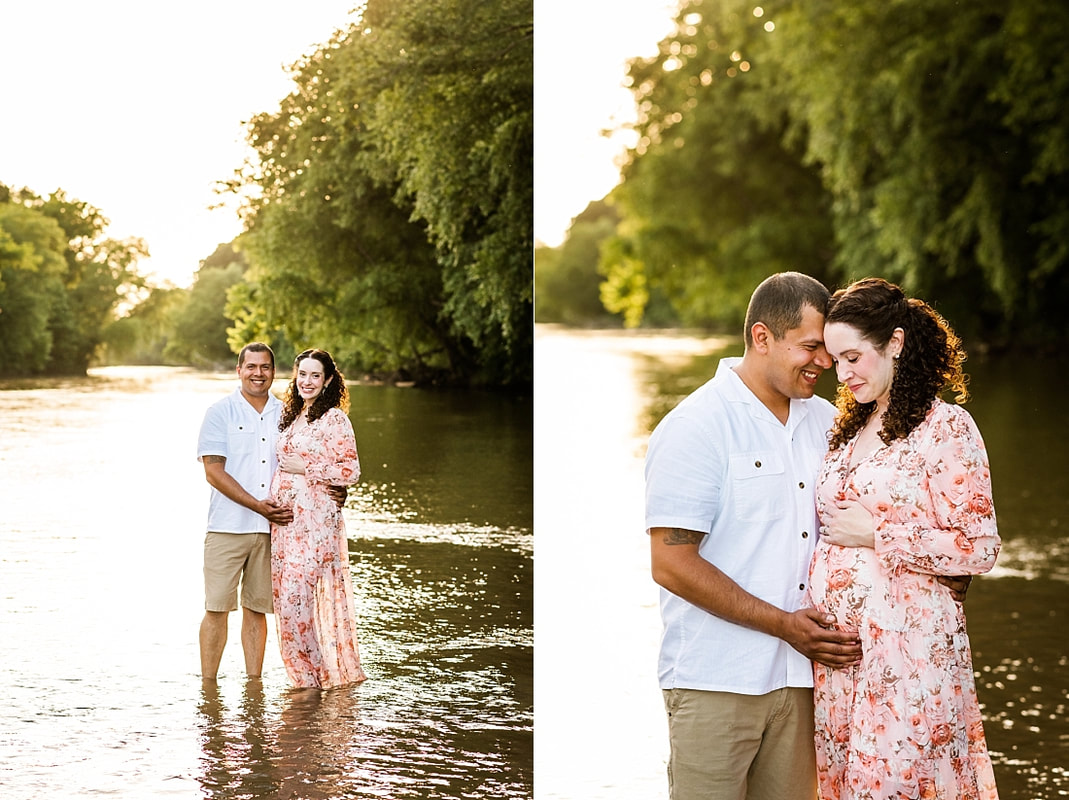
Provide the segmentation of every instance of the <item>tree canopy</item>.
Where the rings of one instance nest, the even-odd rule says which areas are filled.
[[[618,216],[614,208],[602,201],[594,201],[573,220],[565,242],[558,249],[539,245],[535,251],[535,321],[576,325],[616,322],[602,304],[600,293],[601,276],[597,270],[601,243],[613,234],[618,223]]]
[[[329,347],[339,361],[363,371],[405,374],[418,379],[486,383],[527,383],[531,380],[532,247],[532,3],[528,0],[478,4],[441,0],[412,5],[369,0],[360,20],[293,68],[296,87],[275,112],[259,114],[249,123],[249,141],[256,154],[229,188],[244,195],[246,231],[237,244],[248,256],[251,268],[230,293],[231,346],[278,330],[290,342]]]
[[[55,374],[84,374],[124,293],[142,282],[135,270],[137,260],[148,252],[140,239],[116,240],[104,236],[109,223],[100,210],[84,202],[70,199],[60,189],[43,199],[27,189],[14,191],[0,183],[0,345],[6,354],[0,365],[0,375]]]
[[[1065,186],[1069,164],[1069,114],[1064,103],[1069,75],[1069,54],[1061,44],[1069,28],[1069,9],[1032,0],[961,4],[951,0],[778,0],[759,6],[734,0],[691,0],[680,5],[674,32],[661,43],[657,56],[632,60],[627,74],[638,106],[638,143],[629,153],[621,184],[610,197],[622,213],[616,236],[602,248],[608,305],[638,322],[652,287],[663,290],[686,323],[739,323],[751,288],[767,274],[787,268],[808,272],[832,286],[869,274],[882,275],[937,304],[961,329],[994,344],[1044,341],[1065,336],[1061,313],[1069,299],[1069,199]]]

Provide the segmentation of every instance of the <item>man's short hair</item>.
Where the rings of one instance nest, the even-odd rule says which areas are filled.
[[[824,285],[810,276],[797,272],[783,272],[774,274],[764,280],[753,292],[746,313],[744,333],[747,350],[752,346],[752,326],[758,322],[764,323],[775,338],[780,339],[790,330],[801,325],[804,306],[810,306],[825,315],[831,295]]]
[[[239,354],[238,367],[242,366],[248,352],[265,352],[269,354],[272,367],[274,368],[275,364],[275,359],[273,351],[266,343],[260,342],[252,342],[243,347]]]

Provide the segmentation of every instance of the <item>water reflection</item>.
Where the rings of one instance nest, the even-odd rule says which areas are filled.
[[[350,414],[356,433],[364,475],[352,494],[353,507],[365,518],[382,522],[456,523],[531,530],[532,438],[532,397],[487,391],[462,391],[443,389],[420,391],[390,387],[359,387],[351,391],[352,403]],[[472,480],[474,472],[480,477],[477,486]]]
[[[281,774],[275,762],[278,743],[268,725],[262,680],[248,680],[239,707],[232,713],[227,707],[216,681],[204,681],[199,707],[201,751],[199,783],[206,798],[221,800],[275,796],[281,786]]]

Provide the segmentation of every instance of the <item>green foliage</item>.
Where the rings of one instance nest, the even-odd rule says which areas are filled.
[[[257,157],[231,188],[252,190],[246,210],[247,233],[239,239],[252,264],[244,287],[231,292],[232,342],[279,329],[290,342],[329,347],[343,364],[361,371],[394,373],[424,380],[443,379],[490,383],[522,383],[530,381],[531,355],[531,42],[532,8],[529,0],[476,5],[450,0],[408,5],[371,1],[360,24],[343,32],[293,70],[297,87],[276,112],[252,119],[249,138]]]
[[[867,3],[848,6],[822,1],[793,7],[784,26],[783,65],[795,79],[794,115],[809,127],[808,160],[822,165],[824,181],[837,200],[832,213],[841,244],[836,261],[845,281],[872,272],[900,282],[907,290],[955,305],[952,318],[984,316],[1010,323],[1024,288],[1018,271],[1031,259],[1030,248],[1015,231],[1027,229],[1029,210],[1015,205],[1014,197],[1025,160],[1020,144],[1003,123],[1007,108],[992,97],[995,77],[1005,69],[1001,31],[1005,5],[985,1],[961,6],[946,1]]]
[[[1069,87],[1069,9],[1032,0],[962,4],[951,0],[779,0],[757,7],[732,0],[683,3],[674,32],[662,42],[657,57],[632,61],[629,76],[638,106],[637,141],[614,196],[622,216],[616,239],[604,249],[606,302],[637,319],[655,290],[662,290],[686,323],[739,322],[747,294],[762,276],[788,267],[808,272],[833,287],[868,273],[885,276],[937,304],[963,333],[995,343],[1029,343],[1065,337],[1062,313],[1069,299],[1069,112],[1064,101]]]
[[[101,212],[84,202],[68,199],[61,190],[44,199],[25,189],[13,193],[7,186],[0,189],[0,341],[6,346],[6,356],[0,374],[84,374],[102,339],[103,332],[124,292],[141,283],[134,269],[138,258],[148,254],[142,241],[136,239],[117,241],[103,236],[108,224]]]
[[[163,339],[150,346],[152,350],[161,345],[160,354],[163,363],[186,364],[202,368],[230,366],[234,355],[228,342],[229,329],[233,321],[227,311],[228,292],[243,279],[247,266],[245,255],[234,248],[233,242],[217,245],[216,250],[201,262],[190,290],[179,293],[160,289],[161,297],[153,297],[144,318],[148,330],[155,330]]]
[[[242,279],[244,269],[241,263],[233,262],[224,268],[202,266],[182,306],[174,311],[171,318],[175,333],[162,352],[166,362],[182,363],[204,368],[228,366],[233,362],[233,355],[228,344],[227,334],[231,321],[225,314],[228,290]]]
[[[66,244],[61,230],[55,221],[32,209],[16,204],[0,204],[0,344],[5,356],[0,362],[0,375],[19,375],[43,372],[48,365],[52,344],[52,334],[49,323],[56,300],[63,293],[62,278],[65,268],[63,253]]]
[[[618,220],[615,210],[603,201],[595,201],[574,219],[565,242],[558,248],[538,247],[535,252],[535,267],[536,321],[580,325],[596,325],[619,324],[619,320],[612,317],[601,302],[600,291],[602,276],[598,270],[599,256],[602,243],[614,234]]]
[[[101,362],[109,364],[134,364],[149,365],[183,363],[171,361],[164,357],[165,352],[176,335],[176,319],[188,303],[190,290],[171,287],[152,287],[140,301],[126,314],[115,320],[104,329]]]
[[[753,286],[770,273],[794,268],[826,279],[832,251],[832,233],[827,216],[831,198],[822,187],[818,171],[801,163],[800,143],[789,135],[786,95],[776,72],[765,66],[772,61],[773,38],[742,2],[691,2],[680,8],[675,34],[663,42],[656,57],[632,60],[627,76],[638,104],[637,144],[623,170],[624,182],[612,194],[623,218],[618,238],[606,247],[602,265],[607,277],[603,293],[608,308],[624,313],[628,325],[637,325],[657,291],[664,295],[686,325],[740,324]]]

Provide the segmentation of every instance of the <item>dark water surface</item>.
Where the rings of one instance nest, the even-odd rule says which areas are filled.
[[[206,405],[237,386],[233,375],[210,375],[163,368],[115,368],[96,371],[86,380],[0,384],[0,677],[0,798],[165,797],[198,798],[522,798],[532,794],[532,502],[531,399],[472,392],[432,392],[384,387],[352,387],[352,413],[364,475],[345,508],[363,659],[370,680],[358,687],[319,691],[288,688],[271,622],[263,680],[245,680],[235,613],[217,688],[201,688],[196,635],[203,607],[201,557],[208,490],[194,453],[197,431]]]
[[[713,375],[721,355],[741,355],[741,343],[673,335],[572,332],[539,326],[536,339],[536,455],[539,573],[582,580],[577,558],[597,573],[597,593],[584,612],[605,635],[585,633],[592,644],[559,632],[568,614],[546,598],[542,577],[536,580],[537,653],[536,768],[542,798],[666,798],[667,735],[656,687],[655,660],[660,625],[642,526],[642,461],[649,432],[668,410]],[[974,581],[966,606],[978,691],[1002,800],[1050,800],[1069,796],[1069,415],[1063,410],[1069,388],[1069,360],[969,360],[973,399],[966,405],[984,436],[992,466],[995,506],[1004,547],[993,572]],[[593,659],[599,667],[583,671],[599,683],[568,695],[569,672],[556,663],[557,649],[569,653],[573,664]],[[585,751],[580,762],[565,755],[581,746],[568,725],[568,707],[583,699],[584,735],[601,743]],[[560,477],[560,453],[570,452],[584,468]],[[545,519],[572,545],[547,545]],[[820,393],[834,394],[834,376],[827,373]],[[551,487],[557,499],[551,503],[542,487]],[[586,507],[594,509],[587,518],[575,514]]]

